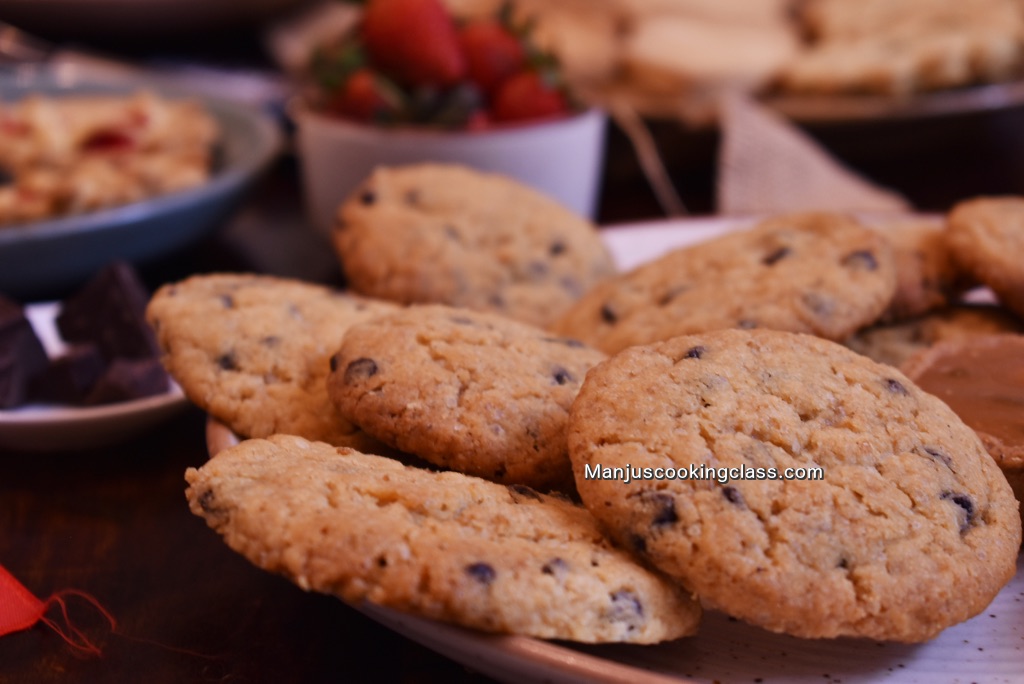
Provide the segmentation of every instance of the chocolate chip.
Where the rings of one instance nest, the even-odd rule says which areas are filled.
[[[224,308],[231,309],[235,307],[235,302],[232,296],[227,294],[225,294],[220,296],[220,300]]]
[[[221,369],[231,371],[238,370],[237,360],[234,352],[229,352],[217,358],[217,364]]]
[[[943,463],[947,467],[952,468],[952,460],[949,456],[934,448],[930,447],[922,447],[922,448],[926,455]]]
[[[753,329],[757,327],[757,322],[751,319],[742,319],[737,322],[737,328],[745,330]]]
[[[731,503],[742,507],[745,503],[742,495],[735,487],[729,486],[722,487],[722,495]]]
[[[644,614],[643,605],[636,593],[629,590],[620,590],[610,594],[611,605],[607,615],[610,621],[630,623],[629,629],[633,629],[642,619]]]
[[[6,169],[0,166],[0,186],[11,185],[14,183],[14,178],[13,174]]]
[[[558,366],[553,369],[552,376],[556,384],[561,385],[565,385],[566,383],[574,381],[574,378],[569,371],[562,367]]]
[[[848,560],[844,557],[841,557],[838,562],[837,565],[838,568],[846,570],[850,568]]]
[[[386,558],[383,556],[381,556],[377,558],[377,563],[378,567],[383,568],[387,567],[388,563]]]
[[[828,317],[833,313],[835,306],[834,299],[816,292],[808,292],[803,295],[802,300],[807,307],[817,316],[822,317]]]
[[[538,500],[542,499],[541,495],[535,490],[529,486],[518,484],[507,485],[509,490],[514,493],[530,499]]]
[[[772,266],[784,258],[791,254],[792,250],[788,247],[783,246],[777,249],[763,258],[762,263],[768,266]]]
[[[217,511],[217,509],[214,503],[215,496],[213,490],[206,490],[199,496],[198,501],[200,506],[205,513],[213,513]]]
[[[941,494],[941,499],[950,501],[960,507],[963,511],[964,519],[960,526],[960,530],[961,534],[965,533],[973,524],[975,512],[975,507],[973,501],[968,494],[946,491]]]
[[[657,301],[657,305],[661,306],[665,306],[677,297],[690,289],[689,286],[681,285],[670,289],[660,296]]]
[[[269,335],[264,337],[260,340],[261,344],[269,348],[276,348],[280,344],[281,340],[280,336],[273,335]]]
[[[496,578],[496,570],[489,564],[482,562],[477,562],[466,566],[465,571],[475,580],[485,585],[491,584]]]
[[[864,269],[869,271],[873,271],[877,270],[878,264],[877,259],[871,251],[867,250],[859,250],[846,255],[841,261],[842,265],[847,268]]]
[[[338,365],[338,355],[336,354],[330,357],[329,362],[329,367],[331,372],[336,372]]]
[[[557,256],[564,253],[567,249],[566,245],[560,241],[555,241],[550,245],[549,250],[549,254],[552,256]]]
[[[549,269],[547,264],[541,261],[532,261],[527,264],[527,271],[530,278],[537,279],[541,278],[547,274]]]
[[[614,324],[618,320],[618,316],[614,311],[609,304],[605,303],[600,310],[600,314],[603,321],[610,324]]]
[[[559,281],[559,285],[574,298],[579,298],[584,293],[585,289],[583,285],[577,280],[571,276],[563,276]]]
[[[344,377],[344,383],[350,384],[367,379],[375,375],[378,371],[378,366],[372,359],[363,357],[355,360],[349,363],[345,370]]]
[[[549,575],[560,576],[569,570],[569,566],[567,562],[560,558],[556,557],[544,564],[541,569],[542,573]]]
[[[679,519],[675,506],[675,498],[670,494],[663,492],[656,492],[650,494],[647,498],[657,509],[652,519],[652,525],[656,527],[662,527],[676,523]]]
[[[690,348],[683,356],[683,358],[690,359],[702,359],[707,350],[706,346],[700,345]]]
[[[909,392],[903,384],[896,380],[888,377],[885,381],[886,387],[889,392],[905,396],[909,395]]]
[[[455,227],[447,223],[444,227],[444,232],[447,237],[452,240],[456,242],[461,242],[461,237]]]
[[[377,201],[377,197],[374,191],[369,189],[362,192],[359,197],[359,201],[364,205],[368,206],[372,205]]]

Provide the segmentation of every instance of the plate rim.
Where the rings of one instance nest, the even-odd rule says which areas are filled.
[[[280,154],[284,147],[284,137],[279,127],[269,114],[252,105],[160,84],[159,78],[147,79],[144,74],[114,78],[92,78],[85,75],[63,75],[62,71],[28,64],[11,72],[0,72],[0,92],[17,91],[18,97],[0,97],[0,102],[13,102],[28,96],[39,88],[61,92],[64,97],[85,94],[129,95],[141,91],[148,91],[172,99],[189,99],[201,103],[217,121],[225,138],[239,133],[228,124],[243,120],[261,144],[244,146],[242,157],[232,165],[215,171],[207,180],[198,186],[155,196],[126,204],[32,222],[0,227],[0,250],[9,245],[41,240],[47,240],[85,232],[98,233],[118,229],[145,216],[170,213],[191,207],[196,202],[229,190],[255,176]]]

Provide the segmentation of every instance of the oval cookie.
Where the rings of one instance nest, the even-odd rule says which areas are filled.
[[[880,640],[921,641],[980,612],[1014,574],[1021,533],[1016,501],[1005,479],[976,436],[943,402],[922,391],[895,369],[866,359],[839,345],[810,336],[772,331],[724,330],[629,349],[596,367],[587,377],[571,412],[569,444],[578,489],[585,505],[623,541],[724,612],[768,629],[804,637],[862,636]],[[650,475],[632,471],[628,483],[613,469],[651,467]]]

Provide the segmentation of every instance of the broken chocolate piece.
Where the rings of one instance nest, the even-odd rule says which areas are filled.
[[[136,359],[159,357],[159,349],[154,333],[145,320],[145,311],[148,300],[148,293],[132,266],[124,262],[113,262],[102,270],[80,290],[62,303],[61,313],[57,316],[57,327],[64,340],[70,343],[96,344],[107,361],[117,358]]]
[[[169,388],[169,379],[158,359],[115,359],[94,386],[85,399],[85,405],[94,405],[133,400],[165,393]]]
[[[107,366],[97,345],[74,345],[60,356],[52,360],[44,371],[33,379],[29,392],[32,399],[49,403],[74,404],[82,404],[91,390],[104,372]]]
[[[15,302],[0,296],[0,409],[12,408],[25,402],[28,395],[29,385],[35,377],[46,368],[48,361],[44,348],[27,318],[22,307]]]

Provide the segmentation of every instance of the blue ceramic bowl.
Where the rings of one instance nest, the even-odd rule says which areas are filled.
[[[145,89],[171,97],[192,97],[201,102],[221,126],[219,161],[210,179],[201,186],[114,208],[107,209],[21,225],[0,228],[0,293],[29,300],[81,283],[114,258],[138,263],[185,246],[222,224],[238,204],[246,188],[280,151],[281,134],[277,123],[258,109],[234,102],[168,91],[142,80],[105,81],[89,83],[62,73],[34,69],[0,73],[0,100],[13,101],[35,93],[47,95],[126,94]]]

